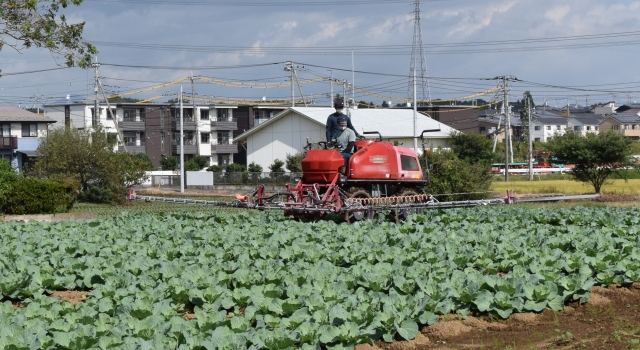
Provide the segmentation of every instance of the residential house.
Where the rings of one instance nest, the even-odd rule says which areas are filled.
[[[638,114],[630,113],[629,114],[623,113],[617,113],[607,116],[600,124],[600,131],[605,132],[612,130],[620,133],[634,140],[640,140],[640,117]]]
[[[562,135],[566,132],[568,124],[568,119],[548,112],[538,110],[532,114],[532,130],[531,134],[534,141],[540,141],[545,142],[557,134]]]
[[[241,134],[257,126],[275,116],[290,107],[289,105],[279,104],[250,104],[238,105],[234,112],[234,117],[237,122],[237,127],[233,132],[234,139]],[[233,158],[234,162],[247,166],[247,152],[245,147],[239,143],[237,151]]]
[[[265,170],[277,159],[284,160],[288,154],[295,154],[302,151],[308,141],[314,143],[325,140],[325,129],[327,117],[335,111],[332,107],[292,107],[236,137],[237,141],[246,143],[247,157],[247,162],[258,164]],[[384,140],[389,140],[413,149],[413,121],[414,116],[412,110],[395,109],[357,109],[350,111],[352,124],[360,134],[367,132],[379,132]],[[448,148],[451,133],[457,130],[424,115],[419,113],[417,120],[417,129],[419,134],[423,130],[439,129],[439,132],[431,132],[426,135],[429,149],[439,147]],[[419,148],[422,144],[418,139]],[[369,137],[377,137],[372,135],[365,135]]]
[[[567,129],[572,131],[579,132],[583,135],[587,135],[588,133],[592,133],[599,134],[599,125],[606,117],[602,115],[590,113],[583,113],[581,114],[571,114],[567,119]]]
[[[0,106],[0,159],[5,159],[9,161],[16,170],[22,171],[24,165],[36,156],[36,150],[40,143],[39,138],[46,136],[50,124],[55,123],[55,120],[17,107],[9,106]]]

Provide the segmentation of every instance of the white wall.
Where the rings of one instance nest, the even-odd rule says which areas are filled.
[[[268,167],[277,159],[285,161],[287,154],[295,154],[302,151],[307,142],[307,136],[313,144],[321,141],[325,141],[325,127],[307,118],[294,113],[290,113],[275,121],[247,138],[247,165],[253,162],[263,167],[264,171],[268,171]]]

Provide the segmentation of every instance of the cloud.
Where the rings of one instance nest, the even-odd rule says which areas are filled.
[[[553,8],[545,12],[544,17],[551,20],[555,22],[559,22],[570,12],[571,8],[571,7],[567,5],[564,5],[560,6],[556,6]]]

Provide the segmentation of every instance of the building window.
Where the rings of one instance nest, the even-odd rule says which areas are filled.
[[[599,126],[595,126],[595,130],[598,131],[599,130]]]
[[[634,124],[633,123],[632,128],[633,130],[637,130],[638,129],[638,125]]]
[[[591,130],[591,126],[586,126],[586,130],[589,131]]]
[[[535,138],[534,141],[538,142],[542,139],[539,138]]]
[[[217,137],[217,144],[222,145],[229,145],[230,143],[229,132],[218,132]]]
[[[160,127],[162,127],[163,129],[164,125],[165,113],[165,109],[163,108],[161,108],[160,111]]]
[[[210,134],[208,133],[201,133],[201,143],[205,144],[210,142]]]
[[[479,126],[479,132],[482,133],[486,131],[486,127],[481,126],[480,128]]]
[[[541,126],[534,126],[534,130],[538,131],[541,130]]]
[[[123,121],[129,122],[133,122],[136,121],[136,109],[130,109],[128,108],[123,110]]]
[[[113,120],[113,109],[107,108],[106,111],[107,112],[106,115],[108,120]]]
[[[629,125],[627,124],[625,124],[624,127],[625,130],[629,130]]]
[[[561,130],[561,125],[557,125],[557,130]]]
[[[547,126],[547,130],[551,130],[551,126]]]
[[[1,123],[0,126],[0,136],[3,137],[10,137],[11,135],[11,125],[8,123]]]
[[[136,134],[134,133],[124,133],[123,138],[124,136],[124,142],[126,146],[136,146]]]
[[[218,109],[217,112],[217,121],[228,121],[229,113],[228,109]]]
[[[37,137],[37,123],[22,123],[22,137]]]
[[[161,147],[161,151],[164,151],[165,149],[165,131],[161,131],[160,134],[160,139],[161,137],[160,143]]]
[[[201,120],[209,120],[209,110],[200,110],[200,116]]]
[[[580,131],[581,129],[581,127],[579,126],[574,126],[574,131]]]

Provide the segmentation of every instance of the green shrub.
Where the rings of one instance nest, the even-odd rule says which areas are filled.
[[[248,172],[253,173],[259,173],[263,172],[263,170],[262,166],[253,162],[248,165]]]
[[[286,159],[286,166],[285,164],[286,169],[290,171],[291,172],[302,172],[302,161],[305,156],[305,153],[301,152],[299,152],[295,154],[287,154]]]
[[[245,166],[242,165],[237,163],[231,163],[226,167],[226,171],[229,172],[243,172],[246,170]]]
[[[61,183],[53,180],[29,177],[19,179],[10,183],[2,209],[4,213],[13,215],[36,214],[48,214],[66,212],[71,208],[76,198],[76,196],[68,192],[68,187]]]
[[[225,169],[224,166],[218,165],[213,165],[209,167],[205,170],[216,173],[222,172]]]
[[[430,178],[431,182],[428,189],[429,192],[435,195],[465,193],[465,195],[458,195],[440,196],[436,197],[439,201],[448,200],[462,200],[486,198],[486,194],[482,193],[472,194],[467,194],[474,192],[484,192],[489,191],[492,179],[490,172],[490,167],[488,164],[478,163],[473,164],[459,159],[454,152],[440,149],[427,153],[427,157],[430,167]],[[425,158],[421,157],[422,165]]]
[[[100,204],[122,204],[126,199],[127,190],[125,186],[97,184],[92,184],[84,191],[79,195],[78,200],[82,202],[86,202]]]
[[[270,165],[269,168],[272,173],[281,173],[285,172],[284,168],[285,162],[281,161],[283,160],[275,159],[273,164]]]

